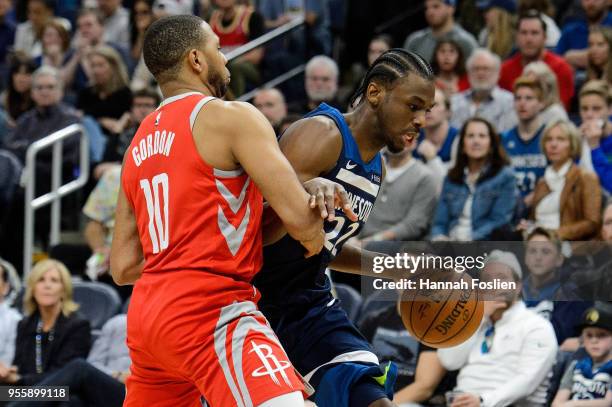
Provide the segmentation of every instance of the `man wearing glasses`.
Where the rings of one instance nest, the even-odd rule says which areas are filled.
[[[547,387],[546,378],[553,365],[557,350],[557,342],[553,328],[547,320],[527,309],[520,299],[522,272],[519,262],[513,253],[495,250],[489,254],[481,276],[483,281],[491,281],[496,280],[517,283],[517,289],[512,291],[500,290],[486,292],[485,313],[481,327],[469,340],[456,347],[438,350],[438,356],[443,366],[448,370],[459,370],[451,407],[504,406],[510,405],[521,406],[525,405],[536,406],[546,406]]]

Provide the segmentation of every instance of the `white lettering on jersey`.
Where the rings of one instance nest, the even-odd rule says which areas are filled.
[[[157,155],[162,155],[169,157],[174,138],[176,133],[165,130],[160,131],[156,131],[147,135],[148,136],[142,138],[138,144],[132,148],[131,154],[135,164],[138,168],[142,163],[142,162],[151,157]]]

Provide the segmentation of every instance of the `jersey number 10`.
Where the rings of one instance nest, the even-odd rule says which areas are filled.
[[[140,186],[144,193],[146,202],[149,219],[148,228],[153,248],[153,253],[156,254],[168,247],[169,242],[168,219],[169,185],[167,173],[162,173],[153,177],[150,184],[148,179],[140,179]],[[160,203],[159,189],[160,185],[163,196],[163,209]]]

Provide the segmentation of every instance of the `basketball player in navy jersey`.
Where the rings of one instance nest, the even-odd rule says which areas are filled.
[[[417,135],[424,123],[426,112],[432,107],[434,96],[433,73],[426,61],[416,54],[400,49],[392,49],[381,55],[370,68],[352,100],[354,111],[343,115],[337,110],[324,104],[290,127],[280,139],[281,149],[303,182],[319,176],[341,184],[348,191],[357,219],[350,218],[338,209],[325,222],[326,241],[323,250],[317,255],[305,259],[300,243],[281,231],[278,240],[264,248],[264,267],[253,282],[263,294],[259,306],[268,319],[297,370],[316,388],[315,401],[319,407],[373,407],[390,406],[394,378],[388,367],[382,369],[369,345],[331,295],[329,279],[325,275],[326,266],[344,272],[361,274],[361,256],[371,257],[375,254],[344,243],[358,233],[370,214],[382,182],[384,171],[380,151],[384,146],[393,152],[398,152]]]

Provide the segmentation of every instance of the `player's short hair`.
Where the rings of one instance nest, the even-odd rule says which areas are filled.
[[[354,105],[359,98],[359,103],[364,100],[368,85],[372,82],[378,82],[388,86],[394,83],[396,80],[406,76],[412,72],[429,81],[433,81],[434,75],[432,68],[426,60],[418,54],[399,48],[394,48],[385,52],[378,57],[366,73],[359,87],[350,100],[350,105]]]
[[[540,101],[544,101],[544,91],[541,83],[537,80],[530,77],[520,76],[514,83],[513,87],[513,91],[516,95],[517,90],[523,87],[526,87],[531,89],[536,93],[537,97]]]
[[[201,27],[203,20],[199,17],[192,15],[175,15],[161,18],[152,24],[148,29],[145,35],[143,49],[144,60],[147,67],[156,79],[158,83],[162,84],[176,78],[180,69],[182,59],[189,50],[200,47],[206,38]]]
[[[607,106],[612,106],[612,92],[607,82],[603,80],[591,80],[584,84],[579,93],[579,99],[585,96],[590,95],[596,95],[602,98],[605,102]]]

